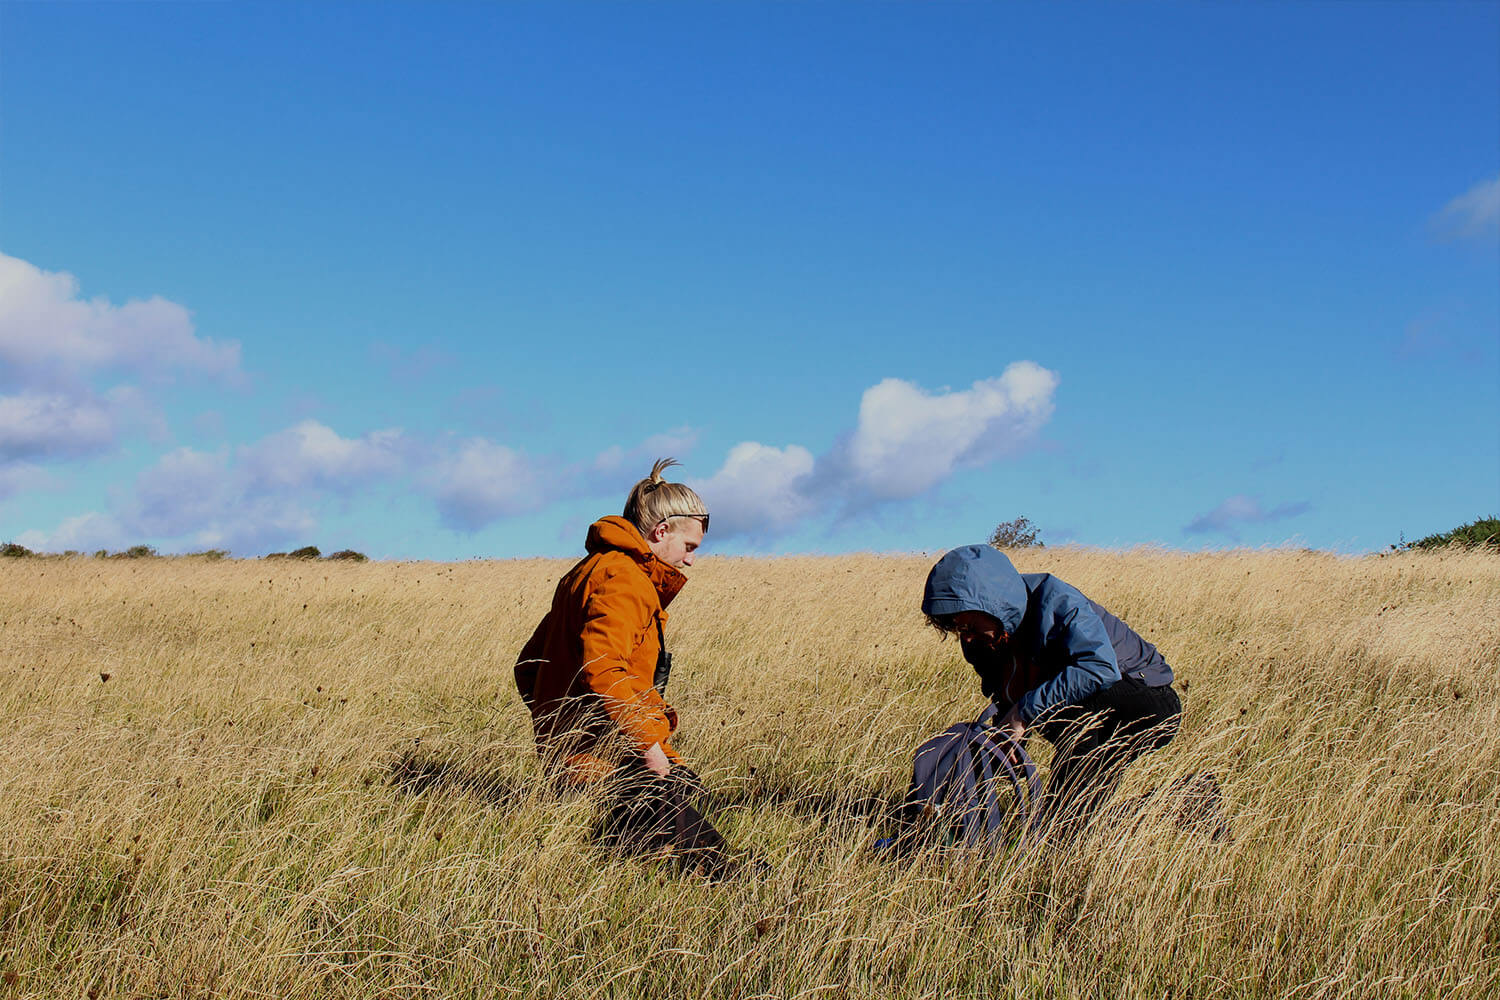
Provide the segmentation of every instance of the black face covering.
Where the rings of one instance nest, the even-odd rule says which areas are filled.
[[[1007,683],[1015,671],[1015,660],[1008,643],[994,649],[982,643],[961,640],[960,644],[965,658],[974,668],[981,680],[981,690],[986,697],[993,701],[1002,696]]]

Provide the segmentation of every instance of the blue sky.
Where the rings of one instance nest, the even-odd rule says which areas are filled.
[[[836,3],[384,4],[0,2],[0,537],[50,551],[151,544],[166,552],[222,547],[242,556],[309,544],[397,559],[570,554],[659,454],[675,454],[716,515],[706,552],[927,551],[982,539],[997,522],[1026,515],[1051,543],[1209,547],[1287,543],[1356,552],[1500,511],[1500,5],[1469,2],[1271,5]]]

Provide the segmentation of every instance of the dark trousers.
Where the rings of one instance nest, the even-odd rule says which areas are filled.
[[[1041,822],[1049,835],[1064,842],[1077,836],[1114,792],[1126,767],[1146,753],[1166,746],[1178,732],[1182,710],[1180,699],[1171,686],[1152,687],[1129,676],[1080,703],[1063,706],[1048,713],[1035,727],[1056,749],[1041,808]]]
[[[671,848],[688,867],[701,864],[711,867],[724,855],[725,839],[689,800],[703,791],[694,777],[683,768],[674,769],[667,777],[659,776],[638,764],[623,765],[609,780],[598,837],[605,846],[629,853],[644,853]]]

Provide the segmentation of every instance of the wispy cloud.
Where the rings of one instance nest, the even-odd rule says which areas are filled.
[[[1462,318],[1462,309],[1432,309],[1408,323],[1393,353],[1404,362],[1420,361],[1456,363],[1466,365],[1484,365],[1486,352],[1481,341],[1466,333],[1466,325]]]
[[[688,426],[652,435],[636,446],[611,446],[582,462],[553,455],[536,455],[480,437],[466,439],[456,450],[436,449],[438,457],[421,476],[434,496],[443,525],[455,530],[473,533],[503,518],[534,512],[564,498],[617,493],[623,500],[624,488],[646,474],[655,458],[687,455],[695,446],[700,432]]]
[[[1481,239],[1500,233],[1500,174],[1493,178],[1479,182],[1468,191],[1452,200],[1433,217],[1432,226],[1434,233],[1442,239]]]
[[[44,468],[21,461],[7,464],[0,463],[0,501],[24,491],[47,489],[55,484],[55,480]]]
[[[681,458],[691,453],[698,441],[701,432],[691,426],[683,426],[653,435],[637,446],[629,448],[616,445],[606,448],[595,456],[591,464],[592,471],[601,477],[608,477],[611,482],[618,480],[620,474],[632,472],[639,466],[645,466],[636,478],[643,476],[649,469],[652,462],[661,457],[674,457]]]
[[[455,453],[440,460],[429,476],[443,523],[452,529],[469,532],[476,531],[503,517],[537,510],[558,497],[561,491],[558,477],[550,474],[542,464],[518,450],[475,437],[464,442]]]
[[[452,368],[459,363],[459,357],[452,352],[431,344],[421,345],[409,350],[384,342],[376,342],[370,346],[370,354],[378,362],[385,366],[389,377],[394,381],[404,384],[425,380],[440,370]]]
[[[1186,534],[1221,534],[1232,540],[1238,540],[1240,528],[1248,525],[1269,523],[1295,517],[1311,510],[1311,505],[1305,501],[1287,502],[1268,509],[1258,499],[1242,494],[1228,498],[1208,512],[1199,516],[1183,528]]]
[[[101,549],[119,549],[133,543],[124,541],[129,533],[113,516],[96,512],[89,513],[67,518],[55,529],[49,532],[30,530],[19,534],[14,541],[35,550],[56,552],[73,551],[91,552]]]

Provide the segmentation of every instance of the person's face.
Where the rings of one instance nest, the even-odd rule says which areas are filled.
[[[691,566],[695,558],[695,552],[702,543],[704,532],[702,521],[695,517],[680,516],[658,523],[647,540],[648,546],[658,559],[680,570]]]
[[[953,616],[951,622],[953,630],[961,642],[967,645],[976,645],[989,650],[999,650],[1005,646],[1009,638],[1000,622],[991,615],[978,611],[964,611]]]

